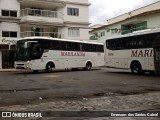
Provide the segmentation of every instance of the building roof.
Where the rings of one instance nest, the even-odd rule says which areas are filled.
[[[103,27],[107,27],[108,26],[122,21],[136,17],[142,16],[146,15],[160,12],[160,1],[153,3],[148,5],[134,10],[121,15],[115,17],[107,20],[106,19],[107,23],[107,24],[94,29],[94,30],[90,31],[91,32],[93,32],[95,30],[102,29]]]
[[[96,28],[98,28],[105,25],[100,24],[96,24],[91,26],[90,27],[90,28],[95,29]]]

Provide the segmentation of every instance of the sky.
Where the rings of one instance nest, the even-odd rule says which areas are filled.
[[[97,24],[104,24],[106,20],[117,16],[122,14],[136,9],[144,6],[155,2],[160,1],[160,0],[89,0],[89,4],[90,2],[91,4],[89,8],[89,21],[92,25]]]

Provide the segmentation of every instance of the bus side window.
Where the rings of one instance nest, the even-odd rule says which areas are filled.
[[[67,46],[67,51],[73,51],[73,45],[71,44],[74,44],[70,42],[66,42]]]
[[[80,44],[80,51],[83,51],[83,44]]]
[[[154,34],[148,34],[146,37],[145,41],[144,42],[144,47],[147,48],[152,47],[152,44],[155,37],[154,38]]]
[[[44,43],[44,49],[49,49],[49,40],[46,40]]]
[[[104,50],[103,45],[97,45],[96,48],[96,52],[104,52]]]
[[[85,51],[86,51],[86,44],[82,44],[82,50]]]
[[[52,41],[53,49],[54,50],[59,50],[59,41]]]
[[[131,48],[136,49],[143,47],[142,46],[142,36],[135,36],[132,38],[133,47]]]
[[[63,41],[61,41],[60,44],[60,50],[67,50],[67,43]]]
[[[115,44],[115,49],[120,50],[122,49],[122,40],[120,39],[116,39]]]
[[[124,39],[126,38],[121,38],[120,41],[120,48],[121,50],[128,49],[128,42]]]
[[[115,40],[108,40],[107,43],[107,49],[114,50],[115,50]]]
[[[76,43],[77,52],[78,51],[80,51],[80,43]]]
[[[97,52],[96,49],[96,45],[92,45],[92,52]]]

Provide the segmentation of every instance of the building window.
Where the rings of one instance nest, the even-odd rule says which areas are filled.
[[[2,37],[17,37],[17,32],[13,31],[2,31]]]
[[[147,29],[147,21],[146,21],[139,23],[135,24],[123,25],[121,26],[122,32],[122,36],[124,34],[131,33],[135,31],[137,31]]]
[[[7,10],[2,10],[2,16],[8,16],[13,17],[17,17],[17,11]]]
[[[73,16],[79,16],[79,9],[77,8],[67,8],[67,14]]]
[[[102,32],[101,33],[101,37],[105,36],[105,31],[104,31]]]
[[[73,37],[79,37],[80,36],[80,32],[79,28],[68,28],[68,36]]]
[[[119,33],[119,29],[115,28],[116,29],[112,29],[111,32],[112,34],[116,34]]]
[[[43,36],[43,28],[38,28],[35,27],[31,28],[31,36]]]

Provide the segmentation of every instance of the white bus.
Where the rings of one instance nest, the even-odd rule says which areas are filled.
[[[37,72],[40,70],[46,70],[46,72],[50,72],[54,69],[64,69],[69,68],[73,69],[82,68],[87,69],[91,69],[91,67],[104,66],[104,49],[103,44],[99,43],[90,42],[74,40],[70,40],[45,37],[28,37],[17,41],[17,50],[15,60],[15,68],[20,69],[30,69],[34,71],[32,72]]]
[[[159,36],[160,36],[160,29],[147,29],[149,30],[145,30],[134,32],[129,34],[113,37],[115,38],[110,38],[105,41],[105,66],[109,67],[127,69],[131,69],[131,71],[135,74],[140,74],[145,72],[146,71],[153,73],[155,69],[154,64],[154,53],[152,44],[155,39]]]

